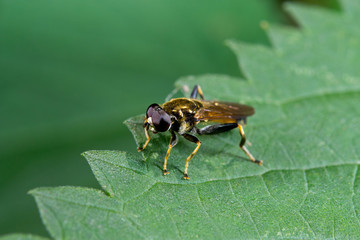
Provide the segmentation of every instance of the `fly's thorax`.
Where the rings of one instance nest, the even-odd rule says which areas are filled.
[[[177,120],[181,122],[193,117],[199,110],[201,107],[201,103],[198,101],[194,99],[184,98],[177,98],[170,100],[170,101],[163,104],[162,107],[168,114],[177,118]]]
[[[177,99],[172,99],[169,101],[163,104],[162,107],[168,114],[172,114],[177,112],[181,112],[184,114],[190,113],[194,114],[197,110],[198,111],[201,106],[201,103],[198,101],[194,99],[184,98],[175,98]]]
[[[195,99],[183,98],[176,98],[178,99],[173,99],[168,102],[164,103],[162,107],[164,110],[166,112],[175,119],[172,129],[180,134],[191,132],[194,127],[196,123],[194,117],[194,115],[198,112],[201,107],[201,103]]]

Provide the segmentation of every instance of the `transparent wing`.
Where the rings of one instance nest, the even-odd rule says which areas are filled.
[[[247,116],[251,116],[255,113],[255,109],[252,107],[247,105],[235,103],[215,101],[206,101],[200,100],[203,106],[201,108],[195,115],[194,118],[199,121],[213,121],[225,123],[237,122],[237,121],[245,119]]]

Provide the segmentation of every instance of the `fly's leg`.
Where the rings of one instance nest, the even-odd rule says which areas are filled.
[[[239,126],[238,125],[237,123],[228,123],[226,124],[221,124],[211,125],[204,127],[200,129],[197,129],[196,127],[196,132],[200,135],[207,135],[216,134],[224,132],[229,131]]]
[[[195,99],[196,99],[199,94],[200,96],[200,98],[204,100],[204,96],[202,91],[199,85],[195,85],[192,92],[190,96],[190,98]]]
[[[241,124],[238,124],[238,127],[240,131],[241,139],[240,143],[240,147],[245,153],[249,158],[251,161],[261,166],[263,162],[261,161],[263,160],[256,160],[250,152],[245,146],[246,139],[244,130]]]
[[[260,160],[256,160],[250,152],[245,146],[245,145],[246,140],[245,133],[241,124],[235,123],[228,123],[226,124],[219,124],[207,126],[203,128],[199,129],[196,128],[196,132],[200,135],[207,135],[216,134],[228,131],[233,129],[237,127],[239,128],[241,136],[240,148],[242,149],[252,162],[262,165],[262,161]]]
[[[192,135],[188,134],[184,134],[183,137],[188,140],[197,144],[197,146],[193,151],[188,157],[186,160],[185,168],[184,173],[184,179],[188,180],[189,179],[190,179],[187,173],[188,167],[189,162],[196,153],[200,147],[201,145],[201,143],[198,138]]]
[[[147,139],[143,146],[141,147],[139,147],[137,148],[139,152],[145,149],[148,144],[150,140],[150,136],[148,132],[149,128],[149,125],[145,119],[144,127],[143,125],[144,129],[144,131]]]
[[[166,175],[170,173],[170,172],[167,171],[167,161],[170,155],[170,154],[172,147],[174,147],[177,143],[178,139],[176,135],[172,130],[171,133],[171,137],[167,153],[166,154],[164,163],[163,174]]]

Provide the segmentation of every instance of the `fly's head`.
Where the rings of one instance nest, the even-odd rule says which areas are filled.
[[[168,131],[171,127],[172,126],[171,117],[157,104],[151,104],[148,108],[146,112],[146,122],[149,126],[150,130],[154,133],[160,132],[164,132]]]

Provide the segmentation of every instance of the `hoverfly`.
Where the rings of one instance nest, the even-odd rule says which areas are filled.
[[[245,146],[246,139],[244,130],[242,124],[246,124],[246,118],[254,114],[255,112],[254,108],[250,106],[241,104],[217,101],[208,101],[204,100],[204,95],[199,85],[196,85],[193,90],[189,98],[178,98],[172,99],[162,105],[152,104],[147,108],[144,124],[143,126],[147,140],[142,147],[138,147],[139,152],[145,149],[150,140],[149,129],[154,133],[170,131],[171,137],[168,149],[165,158],[163,170],[164,175],[170,174],[167,170],[167,161],[170,155],[171,149],[177,144],[178,140],[177,134],[198,145],[187,158],[184,173],[184,178],[189,180],[188,171],[189,162],[197,152],[201,145],[200,140],[194,134],[202,135],[215,134],[228,131],[238,127],[241,136],[241,140],[239,145],[252,162],[262,166],[262,160],[256,160],[250,152]],[[196,125],[202,122],[215,122],[218,124],[209,125],[199,129]],[[199,94],[201,100],[197,99]]]

